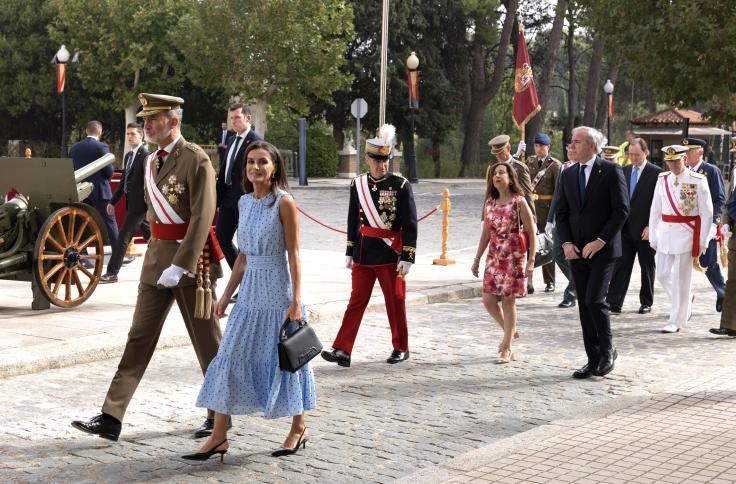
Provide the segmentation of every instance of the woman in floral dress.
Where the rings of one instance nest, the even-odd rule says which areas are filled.
[[[499,348],[498,363],[509,363],[514,357],[511,347],[513,338],[516,333],[516,298],[527,296],[527,287],[526,278],[534,272],[534,257],[527,254],[536,254],[536,229],[531,211],[525,200],[514,169],[507,162],[497,162],[492,169],[492,183],[487,187],[483,224],[479,243],[471,270],[474,276],[478,277],[480,260],[487,247],[488,248],[483,281],[483,302],[488,312],[504,330],[504,336]],[[521,249],[521,231],[527,232],[529,242],[527,252]]]

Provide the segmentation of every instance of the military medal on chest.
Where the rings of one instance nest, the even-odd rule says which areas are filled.
[[[166,198],[169,203],[173,205],[177,203],[181,194],[183,194],[186,188],[183,184],[178,181],[176,175],[172,174],[167,180],[167,182],[161,187],[161,191]]]
[[[680,202],[678,203],[678,207],[684,214],[688,214],[692,212],[695,208],[697,201],[697,184],[682,183],[680,189]]]

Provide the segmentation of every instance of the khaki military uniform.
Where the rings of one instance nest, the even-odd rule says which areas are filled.
[[[728,262],[726,286],[720,324],[721,328],[727,328],[736,331],[736,235],[733,235],[735,221],[728,211],[728,206],[734,204],[734,199],[733,182],[732,185],[732,192],[730,200],[724,207],[722,221],[724,224],[728,224],[731,228],[732,234],[727,243],[728,253]]]
[[[154,159],[147,159],[145,170],[153,170],[154,182],[176,213],[189,225],[182,240],[160,240],[155,237],[155,225],[161,223],[147,187],[145,193],[148,220],[154,233],[149,242],[143,264],[133,320],[124,352],[107,394],[102,411],[122,421],[127,407],[153,354],[164,322],[175,300],[182,314],[203,374],[217,352],[222,332],[213,312],[205,319],[195,318],[195,278],[185,274],[176,288],[166,288],[156,285],[163,271],[173,264],[195,274],[199,257],[206,242],[215,213],[216,197],[214,170],[207,155],[196,145],[188,142],[181,136],[158,171]],[[214,294],[214,281],[223,275],[219,262],[213,262],[210,267],[210,277]]]
[[[526,161],[531,180],[532,192],[536,214],[537,226],[538,232],[544,232],[550,209],[557,180],[561,171],[562,163],[558,160],[550,156],[545,159],[540,161],[536,156],[530,156]],[[555,265],[551,263],[542,266],[543,277],[545,284],[555,283]]]

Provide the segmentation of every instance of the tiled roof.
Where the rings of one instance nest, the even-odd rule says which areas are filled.
[[[685,109],[671,108],[644,115],[632,120],[632,124],[681,124],[686,118],[690,120],[690,124],[700,124],[707,125],[708,121],[704,120],[701,114],[695,111]]]

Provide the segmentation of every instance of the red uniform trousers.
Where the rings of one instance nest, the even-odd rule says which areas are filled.
[[[395,292],[396,279],[397,275],[396,264],[374,265],[363,265],[354,263],[352,269],[352,293],[340,329],[332,346],[345,352],[351,354],[364,312],[369,302],[376,279],[378,280],[384,295],[387,313],[392,334],[392,342],[394,350],[403,352],[408,351],[408,332],[405,301],[397,298]]]

